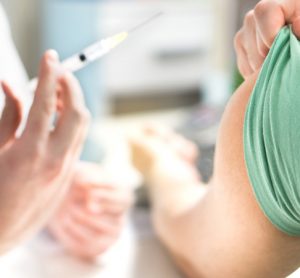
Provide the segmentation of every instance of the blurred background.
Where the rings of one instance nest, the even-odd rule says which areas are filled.
[[[234,60],[232,42],[233,36],[239,25],[245,11],[255,4],[256,0],[184,0],[155,0],[141,1],[127,0],[117,1],[87,0],[2,0],[9,16],[14,38],[23,61],[31,77],[36,75],[39,58],[44,50],[48,48],[56,48],[60,54],[61,58],[65,58],[98,39],[133,26],[157,10],[162,10],[166,14],[160,19],[136,33],[123,45],[100,62],[82,71],[78,75],[81,79],[87,95],[87,101],[94,114],[113,113],[118,114],[195,104],[199,97],[203,97],[204,91],[208,87],[205,83],[214,78],[227,79],[229,86],[232,79]],[[215,92],[213,101],[222,103],[231,88],[223,88],[223,94]],[[93,101],[96,94],[100,100],[100,104]]]
[[[156,120],[160,119],[158,113],[169,111],[185,111],[184,115],[178,113],[170,118],[177,119],[172,126],[191,139],[201,144],[214,141],[213,135],[203,135],[202,131],[217,124],[226,101],[240,80],[235,64],[233,45],[233,37],[240,25],[245,12],[255,5],[257,0],[126,0],[119,1],[88,0],[2,0],[9,17],[15,42],[30,77],[36,76],[40,57],[47,48],[54,48],[59,52],[61,59],[66,58],[99,39],[132,27],[158,11],[164,11],[164,16],[135,33],[122,45],[104,58],[77,73],[84,90],[87,104],[94,117],[94,122],[108,117],[118,119],[131,116],[132,120],[142,113],[156,113]],[[95,145],[95,135],[90,135],[83,155],[84,160],[101,161],[104,153],[98,142]]]
[[[90,161],[105,162],[114,174],[118,171],[118,176],[124,180],[130,179],[126,166],[129,158],[128,151],[124,145],[124,134],[133,127],[151,121],[170,126],[198,144],[201,154],[198,165],[204,179],[208,180],[212,172],[214,146],[220,118],[227,100],[242,80],[237,71],[233,46],[233,37],[242,24],[243,17],[247,11],[254,7],[259,0],[68,0],[2,0],[10,21],[13,38],[30,77],[36,76],[41,55],[48,48],[55,48],[63,60],[95,41],[131,28],[158,11],[162,11],[164,15],[131,35],[126,41],[98,62],[92,64],[76,74],[80,80],[84,90],[86,102],[93,116],[93,121],[82,158]],[[100,277],[120,277],[114,271],[126,272],[131,264],[128,260],[132,256],[126,250],[136,250],[137,254],[131,275],[121,277],[150,277],[182,277],[174,269],[169,260],[155,238],[151,226],[146,195],[143,190],[139,190],[138,202],[131,221],[129,237],[139,243],[133,248],[134,243],[123,244],[118,256],[123,254],[124,260],[120,266],[120,260],[108,270],[109,275]],[[52,252],[44,261],[43,269],[49,269],[49,276],[44,272],[32,276],[24,275],[20,270],[20,276],[5,275],[6,277],[97,277],[80,274],[85,272],[85,266],[80,268],[61,256],[54,256]],[[35,255],[31,255],[32,269],[41,269],[41,251],[39,246]],[[12,266],[24,264],[24,270],[28,268],[27,260],[20,259],[21,263]],[[155,272],[163,269],[169,274],[163,275]],[[88,268],[88,272],[97,273],[97,270]],[[35,260],[39,262],[36,268]]]

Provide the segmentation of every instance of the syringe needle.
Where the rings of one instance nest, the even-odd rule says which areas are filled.
[[[154,14],[150,17],[141,23],[140,23],[134,27],[130,29],[129,30],[128,32],[129,34],[143,27],[152,21],[161,16],[164,14],[162,11],[160,11]]]
[[[140,23],[128,31],[122,32],[106,39],[101,40],[90,46],[85,49],[78,54],[76,54],[67,59],[62,62],[62,65],[68,70],[74,72],[84,67],[90,63],[100,58],[108,53],[114,48],[118,45],[122,43],[127,38],[129,34],[141,28],[155,19],[164,14],[160,11],[151,16],[141,23]],[[38,80],[36,77],[29,82],[29,90],[33,92],[36,88]]]

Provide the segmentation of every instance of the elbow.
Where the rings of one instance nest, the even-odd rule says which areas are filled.
[[[187,235],[183,232],[181,228],[183,224],[182,221],[182,216],[177,215],[177,216],[164,215],[158,214],[160,215],[153,215],[153,222],[156,233],[162,243],[170,254],[174,262],[183,273],[189,278],[194,278],[205,277],[199,270],[195,265],[195,257],[197,252],[191,252],[189,241],[187,239]],[[194,246],[194,251],[196,247],[198,246]]]

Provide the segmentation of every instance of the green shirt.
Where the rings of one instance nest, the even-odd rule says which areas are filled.
[[[260,207],[271,222],[279,229],[287,234],[296,236],[300,235],[300,43],[294,35],[289,27],[284,27],[277,37],[266,59],[259,76],[248,105],[244,125],[244,152],[248,175]]]

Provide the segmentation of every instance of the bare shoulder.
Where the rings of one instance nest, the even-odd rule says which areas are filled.
[[[229,102],[223,117],[218,139],[215,161],[215,167],[213,183],[213,191],[215,208],[216,212],[215,216],[219,222],[219,230],[225,233],[226,241],[220,241],[219,243],[225,250],[229,250],[228,244],[232,245],[231,256],[235,253],[235,260],[227,260],[228,265],[239,263],[239,267],[235,270],[245,277],[254,277],[246,275],[247,271],[251,265],[256,269],[255,275],[263,277],[282,277],[296,268],[300,265],[300,239],[295,237],[291,237],[281,232],[274,227],[261,210],[256,200],[250,183],[248,177],[244,159],[243,134],[244,118],[250,96],[256,81],[256,76],[254,75],[246,81],[235,93]],[[238,258],[243,258],[240,262]],[[282,263],[278,263],[280,259]]]

